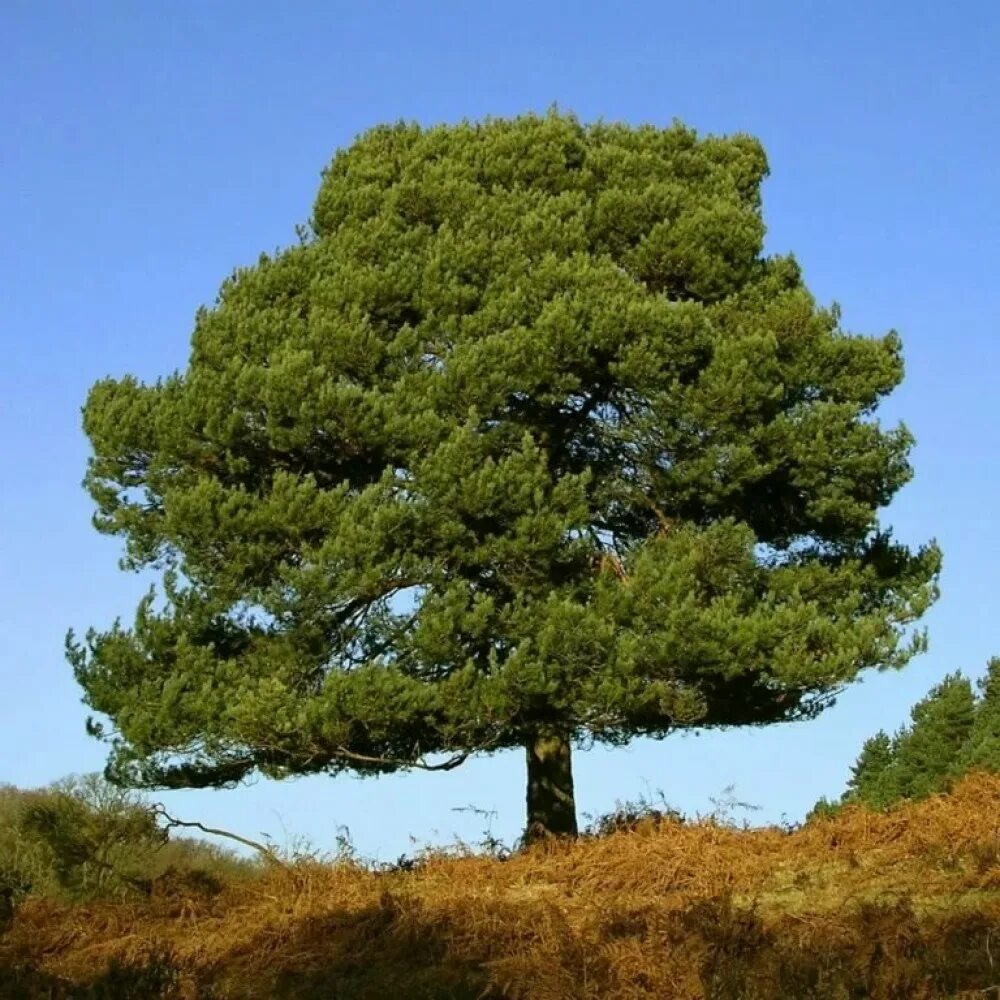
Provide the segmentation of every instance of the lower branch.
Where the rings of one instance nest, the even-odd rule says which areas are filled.
[[[166,829],[179,828],[187,828],[196,829],[207,834],[227,838],[254,849],[271,862],[283,867],[287,867],[286,863],[269,847],[261,843],[231,832],[222,829],[209,827],[197,821],[184,821],[171,816],[161,804],[157,803],[153,807],[156,815],[165,821]]]

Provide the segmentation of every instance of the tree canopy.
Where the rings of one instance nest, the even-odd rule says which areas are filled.
[[[557,113],[429,128],[407,123],[375,128],[332,158],[299,243],[231,274],[213,306],[197,312],[187,368],[150,385],[128,376],[97,382],[85,403],[84,423],[93,451],[85,481],[97,505],[96,528],[124,537],[126,567],[163,570],[162,594],[143,600],[133,621],[68,644],[88,705],[114,723],[91,728],[112,743],[109,774],[135,785],[224,785],[257,770],[268,775],[454,766],[473,753],[527,747],[530,821],[558,833],[575,831],[569,749],[573,741],[618,743],[693,727],[757,724],[812,716],[863,668],[901,666],[922,644],[909,628],[934,598],[940,554],[932,544],[911,552],[879,525],[878,512],[910,477],[908,430],[880,426],[874,411],[904,374],[898,335],[855,336],[811,296],[793,257],[764,255],[760,186],[769,169],[760,143],[745,135],[700,138],[691,128],[593,124]]]

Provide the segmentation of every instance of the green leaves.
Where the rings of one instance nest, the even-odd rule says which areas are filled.
[[[351,767],[374,772],[423,762],[426,755],[523,745],[540,728],[617,742],[687,726],[760,723],[810,715],[863,668],[903,664],[916,648],[902,640],[934,595],[940,556],[933,546],[913,553],[888,541],[877,514],[909,476],[907,431],[881,429],[872,412],[902,376],[899,339],[858,337],[840,330],[836,311],[817,308],[791,258],[763,258],[759,185],[768,168],[759,143],[746,136],[701,139],[689,129],[593,125],[555,114],[450,127],[384,126],[335,155],[316,198],[310,234],[298,245],[232,274],[213,308],[197,313],[188,367],[154,386],[106,379],[91,390],[83,421],[94,450],[87,476],[100,530],[124,537],[128,565],[170,568],[163,602],[145,601],[131,627],[93,633],[70,653],[90,707],[115,722],[112,769],[138,783],[227,783],[256,768],[275,775]]]

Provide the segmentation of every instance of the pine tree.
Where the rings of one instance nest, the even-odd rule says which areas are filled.
[[[899,798],[893,766],[895,758],[895,747],[892,738],[881,730],[863,744],[862,750],[852,770],[852,776],[848,783],[848,790],[845,796],[846,801],[859,801],[876,808],[882,808]]]
[[[919,799],[945,788],[954,771],[961,751],[972,730],[976,707],[975,696],[970,681],[958,672],[948,676],[914,707],[911,713],[912,725],[896,737],[892,771],[899,798]]]
[[[700,138],[690,129],[589,125],[558,113],[426,129],[410,124],[376,128],[333,158],[299,244],[233,273],[213,307],[198,311],[187,368],[151,385],[128,376],[95,384],[83,412],[93,452],[87,476],[99,530],[124,537],[127,568],[160,567],[164,588],[141,603],[133,624],[69,639],[69,653],[89,706],[115,723],[90,729],[111,742],[110,776],[140,787],[226,785],[258,770],[269,776],[456,766],[470,755],[519,746],[527,753],[528,832],[575,833],[571,745],[592,740],[613,744],[693,727],[761,724],[814,716],[864,667],[902,666],[922,643],[901,638],[934,597],[940,556],[933,544],[911,553],[880,527],[876,513],[910,477],[908,431],[881,428],[873,413],[903,375],[898,335],[869,338],[842,331],[837,310],[816,305],[792,257],[763,257],[760,186],[768,167],[759,143],[746,136]]]
[[[958,756],[955,770],[958,775],[977,769],[1000,772],[1000,658],[992,658],[987,665],[987,673],[978,681],[979,695],[974,719],[967,738]]]
[[[998,706],[1000,691],[1000,660],[992,660],[986,676],[979,683],[981,697],[977,700],[970,681],[958,672],[948,675],[912,708],[910,724],[902,727],[892,738],[882,731],[865,741],[841,802],[859,802],[875,809],[883,809],[905,799],[919,799],[948,789],[954,779],[977,767],[992,770],[1000,769],[1000,734]]]

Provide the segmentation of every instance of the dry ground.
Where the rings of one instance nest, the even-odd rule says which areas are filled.
[[[530,998],[540,1000],[627,998],[915,998],[959,996],[1000,998],[1000,776],[975,775],[951,793],[880,816],[855,809],[791,832],[771,828],[740,830],[713,823],[653,822],[602,838],[543,846],[502,861],[480,857],[430,856],[408,871],[374,872],[357,865],[303,863],[214,890],[194,884],[165,885],[142,903],[62,904],[28,901],[0,941],[0,995],[12,997],[341,998]]]

